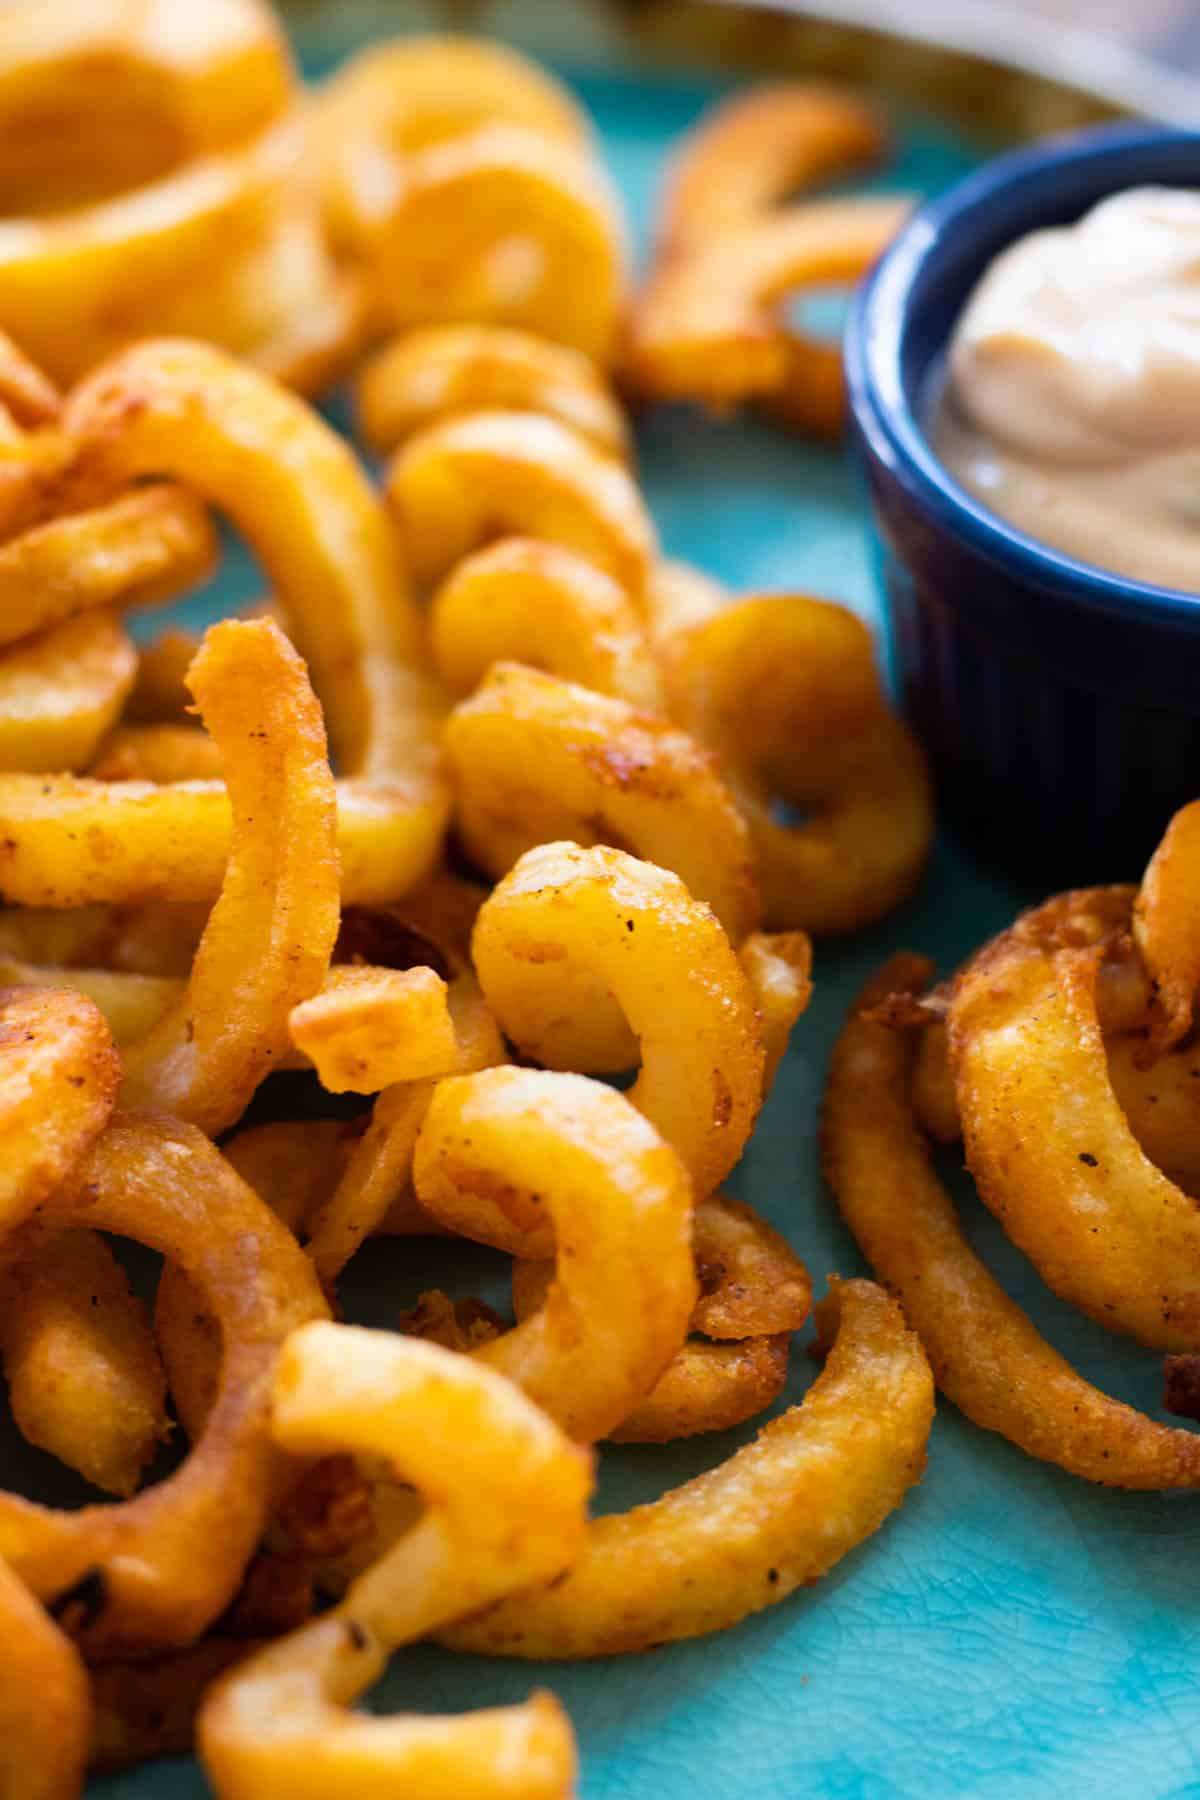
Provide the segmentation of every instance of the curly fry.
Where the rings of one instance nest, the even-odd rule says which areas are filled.
[[[555,1278],[538,1313],[475,1355],[509,1376],[576,1440],[590,1442],[612,1430],[653,1386],[682,1342],[697,1294],[690,1244],[691,1190],[679,1159],[622,1095],[584,1077],[501,1067],[443,1082],[435,1092],[418,1137],[412,1179],[423,1208],[456,1231],[499,1248],[556,1257]]]
[[[439,673],[455,695],[473,692],[497,661],[519,661],[600,693],[614,696],[640,710],[660,714],[664,711],[660,678],[638,611],[622,587],[593,563],[573,551],[538,539],[511,537],[463,559],[436,592],[431,611],[431,648]]]
[[[1097,889],[1059,897],[1028,913],[975,957],[956,981],[948,1015],[951,1060],[968,1164],[982,1196],[1052,1289],[1111,1329],[1124,1331],[1154,1348],[1183,1352],[1200,1342],[1200,1216],[1193,1201],[1150,1161],[1137,1142],[1112,1089],[1096,1005],[1096,983],[1106,939],[1129,929],[1131,895],[1129,889]]]
[[[660,261],[691,251],[771,210],[803,189],[874,164],[882,154],[886,135],[879,113],[866,99],[843,87],[795,81],[754,87],[710,107],[686,137],[670,168],[662,202],[657,237],[657,255]]]
[[[90,1670],[93,1716],[88,1758],[90,1768],[103,1774],[187,1753],[192,1749],[195,1717],[204,1696],[217,1677],[261,1647],[251,1639],[209,1635],[188,1648],[147,1659],[105,1661]]]
[[[364,966],[337,971],[337,980],[322,993],[294,1007],[287,1022],[293,1045],[313,1061],[323,1086],[333,1092],[374,1093],[395,1083],[422,1081],[452,1073],[458,1064],[458,1045],[447,999],[447,983],[431,969],[420,967],[402,971]]]
[[[1030,1455],[1097,1483],[1131,1489],[1192,1487],[1200,1483],[1200,1436],[1164,1426],[1092,1387],[1041,1337],[1025,1313],[1004,1293],[968,1244],[915,1121],[910,1091],[913,1057],[911,1035],[871,1021],[865,1011],[893,992],[920,993],[931,971],[926,959],[901,954],[885,965],[863,990],[833,1054],[824,1107],[823,1142],[825,1172],[844,1216],[875,1272],[896,1292],[928,1352],[939,1387],[976,1425],[1003,1435]]]
[[[642,594],[655,548],[654,528],[629,471],[553,418],[522,412],[488,411],[442,420],[417,433],[397,454],[388,468],[386,489],[404,550],[419,582],[431,586],[473,550],[497,536],[528,535],[563,545],[592,561],[635,598]]]
[[[0,1687],[0,1791],[23,1800],[74,1800],[82,1788],[92,1715],[88,1673],[78,1651],[8,1566],[0,1561],[0,1633],[10,1649]]]
[[[221,752],[209,734],[193,725],[153,724],[119,725],[103,740],[87,772],[97,780],[137,780],[169,785],[176,782],[219,779],[221,775]]]
[[[0,1346],[13,1418],[26,1440],[51,1453],[102,1490],[127,1498],[135,1491],[142,1472],[170,1431],[166,1410],[166,1381],[145,1310],[104,1239],[92,1231],[68,1231],[20,1259],[0,1283]]]
[[[234,818],[229,859],[222,888],[196,952],[185,995],[145,1038],[125,1050],[127,1104],[160,1106],[215,1136],[237,1121],[259,1084],[288,1051],[288,1014],[317,990],[325,976],[338,931],[339,889],[333,778],[329,768],[320,711],[303,664],[276,626],[260,621],[226,621],[210,629],[188,680],[221,754]]]
[[[319,159],[326,226],[337,249],[353,255],[362,253],[394,207],[414,152],[497,121],[522,126],[583,151],[592,135],[585,116],[566,91],[539,66],[503,44],[457,36],[405,37],[376,45],[349,59],[318,91],[315,104],[315,148]]]
[[[778,1234],[747,1207],[718,1194],[696,1204],[693,1222],[693,1253],[701,1292],[689,1320],[689,1331],[725,1341],[703,1343],[691,1336],[678,1351],[654,1388],[609,1436],[615,1441],[667,1442],[679,1437],[726,1429],[755,1415],[778,1397],[787,1376],[789,1335],[802,1327],[811,1305],[811,1285],[806,1267]],[[511,1284],[517,1321],[523,1321],[543,1300],[553,1276],[552,1266],[541,1261],[517,1260]]]
[[[1200,901],[1197,897],[1196,873],[1200,866],[1200,802],[1194,802],[1174,814],[1144,874],[1133,908],[1133,935],[1156,989],[1155,1013],[1146,1054],[1158,1054],[1180,1041],[1192,1028],[1196,996],[1200,983]]]
[[[630,453],[629,432],[621,408],[596,365],[582,353],[530,333],[495,326],[453,325],[429,327],[403,335],[376,354],[357,377],[356,400],[359,431],[370,449],[382,455],[441,418],[479,411],[526,412],[553,418],[610,455],[626,460]]]
[[[262,560],[326,712],[331,739],[346,772],[387,778],[406,770],[430,783],[432,806],[437,785],[427,766],[437,707],[419,670],[420,625],[411,601],[404,591],[382,508],[351,451],[305,403],[213,346],[162,338],[141,343],[112,358],[76,389],[67,403],[63,422],[79,444],[75,483],[84,495],[149,474],[168,474],[194,487],[229,514]]]
[[[8,1234],[54,1193],[107,1125],[114,1105],[122,1071],[107,1026],[93,1003],[71,989],[0,989],[0,1237]]]
[[[635,309],[627,352],[630,376],[642,391],[662,399],[692,400],[719,412],[752,397],[778,394],[792,373],[793,341],[776,312],[777,302],[799,289],[859,279],[882,252],[909,212],[911,202],[891,196],[800,203],[725,232],[687,256],[669,263],[651,278]]]
[[[345,1449],[385,1459],[429,1497],[429,1512],[362,1576],[330,1613],[239,1666],[203,1703],[198,1722],[199,1754],[222,1800],[343,1791],[363,1800],[409,1792],[431,1800],[507,1795],[513,1800],[568,1800],[575,1766],[570,1729],[557,1704],[543,1694],[520,1706],[446,1719],[363,1717],[346,1709],[383,1672],[389,1651],[524,1584],[545,1579],[569,1565],[583,1542],[590,1462],[503,1378],[474,1361],[412,1338],[329,1324],[297,1331],[284,1349],[275,1382],[274,1431],[281,1448],[308,1457]]]
[[[438,323],[471,322],[518,327],[576,349],[603,362],[611,355],[626,291],[628,253],[619,203],[602,170],[572,148],[525,128],[494,123],[432,146],[411,157],[394,206],[374,237],[364,268],[377,317],[387,328],[402,330]]]
[[[750,985],[725,934],[707,907],[696,902],[674,874],[614,850],[550,842],[526,853],[481,908],[472,945],[482,991],[506,1035],[525,1056],[551,1068],[604,1072],[633,1066],[640,1046],[641,1070],[628,1096],[682,1157],[701,1197],[713,1191],[738,1160],[761,1106],[764,1056]]]
[[[0,774],[0,898],[19,905],[70,908],[95,902],[214,901],[220,891],[231,845],[231,810],[223,783],[194,781],[160,785],[142,781],[102,781],[78,777]],[[346,903],[383,904],[398,899],[425,877],[439,852],[448,806],[440,793],[435,806],[423,776],[410,780],[397,774],[385,782],[337,781],[337,846],[342,874],[342,893]]]
[[[591,1522],[587,1551],[554,1587],[520,1595],[436,1635],[451,1648],[531,1658],[578,1658],[617,1654],[723,1629],[814,1581],[883,1524],[922,1474],[934,1405],[928,1362],[893,1301],[871,1282],[831,1279],[829,1295],[818,1310],[818,1328],[830,1349],[825,1368],[803,1401],[766,1426],[757,1439],[719,1466],[648,1504]]]
[[[739,955],[755,995],[766,1056],[764,1075],[764,1096],[770,1093],[780,1062],[786,1051],[792,1028],[807,1007],[812,993],[812,943],[804,932],[753,933],[740,944]]]
[[[716,754],[755,841],[767,923],[824,932],[850,931],[879,918],[909,894],[924,868],[932,836],[932,803],[925,759],[914,736],[889,709],[876,671],[871,637],[862,623],[844,608],[799,595],[757,596],[732,603],[691,631],[679,654],[674,686],[681,722]],[[770,806],[775,793],[814,814],[798,827],[777,823]]]
[[[136,651],[118,621],[108,613],[94,611],[51,627],[34,637],[0,649],[0,769],[33,772],[85,767],[118,716],[136,675]]]
[[[292,1328],[327,1311],[307,1260],[293,1238],[198,1131],[175,1120],[125,1113],[113,1119],[67,1184],[59,1188],[19,1239],[4,1240],[9,1257],[48,1234],[82,1223],[136,1238],[181,1264],[218,1322],[224,1341],[217,1396],[204,1431],[181,1467],[162,1482],[119,1504],[58,1511],[10,1493],[0,1494],[0,1553],[39,1596],[53,1599],[92,1653],[148,1650],[189,1643],[229,1604],[263,1530],[273,1496],[274,1464],[267,1427],[271,1379],[278,1347]]]
[[[528,850],[556,838],[620,846],[679,874],[696,900],[709,904],[735,943],[758,924],[758,895],[748,829],[713,760],[690,736],[662,720],[637,713],[625,703],[518,664],[498,664],[472,698],[456,706],[447,723],[444,746],[457,804],[457,823],[465,848],[477,865],[500,877]]]
[[[61,393],[49,378],[24,352],[7,333],[0,332],[0,403],[15,424],[25,431],[55,423],[61,412]]]
[[[9,643],[60,623],[89,608],[118,604],[124,609],[158,604],[203,581],[217,563],[217,540],[204,506],[183,490],[163,483],[139,488],[103,506],[50,519],[0,545],[0,645]]]

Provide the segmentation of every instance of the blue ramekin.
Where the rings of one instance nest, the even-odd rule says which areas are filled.
[[[1200,187],[1200,135],[1134,123],[1069,135],[996,159],[915,213],[857,296],[847,325],[846,361],[854,434],[871,495],[881,581],[889,607],[894,669],[902,704],[931,756],[944,823],[985,865],[1040,886],[1135,878],[1175,807],[1200,795],[1200,597],[1126,580],[1056,552],[1000,520],[959,486],[935,457],[922,426],[922,404],[968,294],[997,252],[1032,228],[1072,222],[1105,195],[1138,184]]]

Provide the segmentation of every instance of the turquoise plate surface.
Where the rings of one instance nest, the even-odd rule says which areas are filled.
[[[617,1661],[532,1667],[418,1649],[399,1656],[376,1698],[380,1708],[450,1711],[521,1698],[534,1684],[550,1686],[567,1704],[580,1738],[584,1800],[935,1800],[1200,1796],[1200,1567],[1197,1500],[1101,1492],[1034,1462],[941,1404],[925,1480],[896,1517],[820,1584],[724,1635]],[[752,421],[725,424],[660,410],[640,430],[641,476],[668,553],[691,559],[737,588],[803,588],[875,613],[864,520],[852,472],[841,455],[811,448]],[[828,1274],[864,1268],[820,1179],[815,1132],[824,1067],[841,1018],[864,975],[897,946],[928,950],[948,967],[1012,915],[1016,899],[940,852],[918,897],[891,921],[847,945],[818,948],[815,994],[746,1159],[729,1186],[763,1211],[804,1253],[820,1291]],[[586,77],[577,84],[599,123],[606,155],[643,240],[665,151],[719,88],[695,82]],[[968,1192],[963,1205],[975,1245],[1056,1346],[1110,1392],[1156,1412],[1160,1377],[1155,1359],[1118,1342],[1056,1303]],[[379,1241],[351,1267],[344,1292],[350,1317],[384,1326],[428,1284],[506,1301],[502,1261],[483,1252]],[[600,1504],[606,1511],[644,1500],[724,1457],[752,1434],[749,1430],[678,1447],[605,1452]],[[987,149],[927,118],[908,120],[886,185],[932,192],[966,170]],[[195,1764],[176,1761],[92,1784],[94,1800],[196,1800],[208,1791]],[[218,587],[186,609],[198,623],[255,592],[253,570],[235,554]],[[798,1343],[788,1399],[801,1396],[812,1366]]]

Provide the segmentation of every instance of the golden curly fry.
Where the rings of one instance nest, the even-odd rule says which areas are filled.
[[[555,1278],[539,1311],[511,1332],[478,1350],[476,1357],[509,1376],[575,1439],[588,1443],[610,1432],[654,1385],[683,1340],[697,1293],[690,1244],[692,1191],[679,1158],[621,1094],[582,1077],[517,1068],[498,1068],[441,1082],[433,1096],[418,1138],[412,1175],[417,1196],[425,1210],[453,1230],[500,1248],[556,1257]]]
[[[85,494],[149,474],[169,474],[193,486],[230,515],[262,561],[324,707],[332,743],[346,773],[390,777],[403,772],[429,785],[428,808],[439,806],[438,787],[428,765],[438,708],[419,665],[420,623],[400,576],[384,513],[361,467],[346,444],[304,402],[212,346],[164,339],[144,342],[111,359],[72,394],[65,409],[66,426],[80,444],[74,481]]]
[[[1104,1033],[1109,1080],[1130,1129],[1148,1158],[1191,1194],[1200,1182],[1200,1056],[1184,1047],[1158,1057],[1147,1067],[1143,1035],[1112,1035],[1108,1029],[1102,991],[1104,970],[1097,985],[1098,1016]],[[923,1130],[938,1143],[955,1143],[962,1136],[945,1026],[940,1020],[923,1029],[914,1076],[914,1109]]]
[[[1133,908],[1133,935],[1155,987],[1155,1014],[1146,1053],[1160,1053],[1175,1044],[1192,1029],[1197,991],[1200,987],[1200,889],[1196,883],[1200,867],[1200,802],[1194,802],[1174,814],[1144,874]]]
[[[92,1718],[89,1676],[79,1652],[9,1567],[0,1561],[0,1635],[9,1649],[0,1695],[0,1792],[26,1800],[74,1800],[82,1789]]]
[[[374,356],[357,376],[355,397],[359,431],[370,449],[382,455],[441,418],[481,411],[527,412],[555,419],[604,452],[624,460],[630,454],[629,431],[620,405],[594,362],[580,352],[530,333],[501,327],[469,324],[425,327],[399,337]]]
[[[1131,890],[1089,889],[1056,898],[1027,913],[976,956],[955,982],[948,1018],[951,1060],[967,1161],[984,1200],[1053,1290],[1111,1329],[1125,1331],[1154,1348],[1183,1352],[1200,1342],[1200,1216],[1194,1202],[1151,1162],[1139,1145],[1112,1089],[1096,1005],[1096,981],[1106,942],[1129,931]]]
[[[722,1629],[815,1581],[880,1526],[920,1478],[933,1414],[933,1387],[927,1360],[895,1303],[871,1282],[834,1279],[817,1315],[821,1336],[831,1346],[824,1370],[802,1402],[766,1426],[757,1439],[719,1466],[648,1504],[591,1522],[587,1550],[562,1580],[540,1591],[517,1596],[436,1635],[455,1649],[533,1658],[582,1658],[623,1653]]]
[[[715,753],[754,839],[767,924],[825,932],[849,931],[875,921],[909,894],[923,871],[932,838],[932,801],[925,759],[916,739],[889,708],[876,671],[871,636],[861,621],[844,608],[800,595],[770,595],[737,600],[692,630],[679,650],[673,689],[682,723]],[[778,823],[771,809],[776,794],[812,815],[798,827]]]
[[[735,952],[713,914],[670,872],[615,850],[552,842],[527,852],[481,908],[472,945],[481,988],[502,1029],[523,1055],[548,1067],[602,1072],[633,1066],[640,1046],[642,1070],[627,1096],[681,1156],[701,1197],[713,1191],[737,1161],[753,1127],[762,1099],[764,1055],[751,988]]]
[[[921,992],[931,967],[920,957],[897,956],[871,979],[852,1012],[833,1055],[824,1105],[823,1142],[825,1173],[848,1225],[877,1274],[895,1291],[925,1346],[940,1388],[976,1425],[1002,1434],[1029,1454],[1094,1482],[1134,1489],[1193,1487],[1200,1481],[1200,1436],[1164,1426],[1093,1388],[1039,1334],[1025,1313],[1002,1290],[967,1243],[913,1114],[910,1088],[914,1053],[912,1035],[869,1020],[864,1011],[896,992]]]
[[[321,238],[303,125],[293,108],[250,142],[185,161],[151,182],[57,216],[10,216],[0,224],[0,322],[55,379],[70,383],[130,341],[165,332],[211,340],[299,385],[321,379],[347,355],[359,332],[359,301],[352,286],[336,274]],[[36,179],[21,196],[22,207],[39,184]]]
[[[688,687],[684,671],[684,655],[691,630],[718,614],[731,597],[719,582],[694,566],[678,560],[660,559],[653,569],[646,593],[646,622],[660,670],[666,698],[666,713],[677,721],[686,716]]]
[[[334,1610],[238,1667],[203,1702],[197,1729],[200,1756],[221,1800],[342,1793],[366,1800],[407,1792],[432,1800],[484,1795],[522,1800],[569,1800],[575,1762],[569,1725],[557,1704],[544,1694],[521,1706],[446,1719],[372,1718],[346,1710],[384,1670],[389,1651],[512,1590],[561,1572],[577,1554],[584,1537],[591,1464],[538,1410],[496,1373],[440,1347],[397,1335],[327,1324],[295,1332],[284,1350],[275,1382],[274,1433],[283,1449],[309,1457],[343,1449],[384,1459],[428,1497],[429,1511],[383,1557],[356,1580]]]
[[[0,332],[0,405],[14,424],[24,430],[45,426],[57,421],[61,408],[61,394],[55,384],[26,355],[7,333]]]
[[[497,537],[525,534],[562,545],[595,563],[635,598],[642,594],[655,550],[654,527],[628,470],[551,417],[499,410],[448,418],[427,427],[404,444],[389,466],[385,487],[403,548],[420,583],[433,586],[469,553]]]
[[[455,695],[473,692],[497,661],[518,661],[655,714],[664,712],[660,677],[638,611],[623,588],[595,564],[575,552],[537,538],[510,537],[464,558],[444,581],[434,597],[430,621],[432,655],[441,677]]]
[[[0,1346],[13,1418],[26,1440],[54,1455],[100,1489],[126,1498],[134,1492],[144,1469],[170,1431],[166,1408],[166,1381],[146,1312],[104,1239],[94,1232],[74,1229],[18,1258],[0,1285]]]
[[[795,345],[777,311],[778,303],[799,289],[858,280],[879,256],[910,210],[911,201],[890,196],[804,202],[728,230],[654,274],[635,307],[627,347],[628,372],[636,387],[655,398],[694,401],[719,412],[754,397],[776,394],[788,383]]]
[[[454,1072],[458,1064],[458,1047],[444,980],[431,969],[419,967],[402,971],[365,966],[337,971],[338,979],[320,994],[293,1007],[287,1024],[294,1047],[312,1060],[323,1086],[333,1092],[373,1093],[398,1082],[422,1081]]]
[[[217,1396],[205,1429],[181,1468],[161,1482],[123,1503],[61,1512],[9,1493],[0,1494],[0,1553],[39,1596],[56,1599],[63,1617],[94,1653],[156,1649],[191,1642],[229,1603],[264,1527],[273,1496],[274,1462],[266,1424],[276,1351],[292,1327],[327,1313],[311,1267],[292,1237],[198,1130],[162,1116],[119,1114],[90,1150],[74,1176],[45,1205],[22,1243],[82,1223],[136,1238],[181,1264],[217,1320],[224,1342]]]
[[[522,127],[494,123],[427,148],[409,159],[397,198],[373,239],[364,267],[375,317],[390,331],[453,322],[514,326],[572,347],[602,362],[611,357],[626,295],[628,251],[619,202],[602,169],[571,147]]]
[[[157,604],[204,580],[217,562],[217,541],[203,504],[181,490],[164,483],[136,489],[107,505],[50,519],[0,545],[0,644],[7,644],[62,622],[91,607],[119,604],[123,608]]]
[[[350,59],[318,90],[314,106],[315,151],[319,159],[326,228],[337,249],[353,255],[363,252],[396,204],[414,152],[496,122],[519,125],[584,151],[590,143],[590,123],[566,90],[535,63],[502,44],[459,36],[434,35],[403,38],[377,44]]]
[[[261,1197],[295,1236],[304,1236],[308,1220],[339,1177],[354,1141],[355,1127],[338,1120],[312,1119],[274,1121],[240,1130],[223,1145],[223,1153],[242,1179]]]
[[[758,895],[748,829],[711,756],[684,732],[659,719],[640,714],[624,702],[518,664],[498,663],[474,696],[454,709],[447,723],[443,748],[455,792],[458,831],[473,862],[501,877],[529,849],[556,838],[621,846],[680,875],[695,899],[709,904],[735,943],[759,923]]]
[[[19,643],[0,648],[0,770],[55,771],[84,767],[119,714],[136,676],[136,650],[118,622],[108,611],[94,611],[53,626]]]
[[[184,995],[184,978],[150,976],[124,971],[30,964],[0,955],[0,986],[15,988],[71,988],[88,997],[100,1011],[116,1045],[121,1049],[133,1044],[149,1032]]]
[[[0,954],[31,963],[86,967],[92,965],[107,971],[128,971],[161,975],[185,975],[190,968],[207,915],[205,906],[165,903],[157,905],[121,907],[106,905],[83,906],[71,910],[31,907],[0,907]]]
[[[139,5],[136,0],[74,0],[51,15],[39,7],[10,7],[0,17],[0,144],[3,148],[3,203],[6,214],[28,209],[31,193],[46,214],[75,210],[120,191],[153,181],[189,159],[247,141],[280,116],[291,98],[293,79],[287,41],[271,9],[252,0],[210,0],[198,14],[161,0]]]
[[[137,780],[169,785],[176,782],[219,779],[222,774],[220,749],[208,733],[191,725],[157,724],[118,725],[102,742],[87,772],[97,780]]]
[[[864,97],[844,87],[802,80],[750,88],[708,108],[672,160],[661,204],[656,253],[660,262],[696,249],[771,210],[804,189],[872,165],[882,156],[886,131],[877,109]]]
[[[0,989],[0,1235],[6,1236],[55,1192],[108,1124],[122,1072],[107,1026],[92,1002],[68,988]]]
[[[199,942],[185,994],[143,1039],[125,1049],[125,1104],[159,1106],[216,1136],[237,1121],[259,1084],[288,1051],[290,1010],[316,992],[326,975],[338,930],[340,908],[334,784],[328,762],[322,718],[303,663],[276,626],[260,621],[225,621],[209,630],[188,678],[205,723],[220,749],[233,816],[229,858],[219,896]]]
[[[693,1254],[701,1292],[689,1320],[689,1331],[728,1341],[702,1343],[691,1337],[679,1349],[655,1387],[611,1434],[613,1441],[668,1442],[674,1438],[730,1428],[762,1410],[778,1396],[787,1377],[789,1335],[803,1325],[812,1302],[808,1270],[782,1238],[747,1206],[717,1194],[696,1204],[693,1221]],[[554,1274],[551,1264],[519,1259],[513,1267],[512,1288],[515,1314],[521,1322],[542,1302]]]
[[[194,781],[162,786],[142,781],[102,781],[77,777],[0,774],[0,897],[10,904],[71,908],[96,902],[213,901],[219,893],[231,846],[231,811],[223,783]],[[440,796],[434,807],[426,779],[395,776],[385,782],[337,781],[337,848],[341,865],[343,898],[347,903],[384,904],[399,898],[426,876],[440,849],[447,808]]]
[[[764,1096],[770,1093],[778,1067],[786,1051],[793,1025],[807,1008],[812,993],[812,945],[805,932],[753,933],[739,947],[739,955],[755,996],[766,1057],[764,1073]]]

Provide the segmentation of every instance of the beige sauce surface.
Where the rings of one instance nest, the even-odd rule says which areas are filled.
[[[1135,579],[1200,593],[1200,192],[1141,187],[1108,198],[1072,227],[1034,232],[1016,242],[993,263],[969,301],[952,338],[946,385],[932,424],[933,447],[956,478],[991,510],[1045,543],[1095,565]]]

